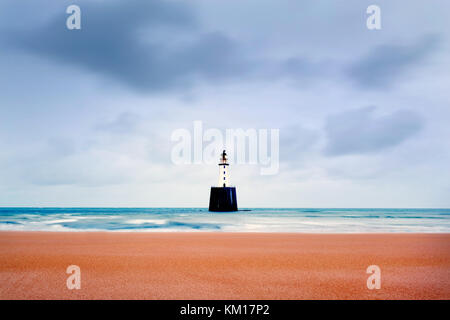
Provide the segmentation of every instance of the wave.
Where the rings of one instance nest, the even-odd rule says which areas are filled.
[[[329,233],[376,232],[431,232],[450,233],[450,209],[334,209],[330,208],[322,209],[273,208],[251,209],[244,211],[221,213],[210,212],[203,208],[0,208],[0,231],[12,231],[16,230],[29,231],[129,231],[135,232],[198,231],[275,232],[325,232]]]

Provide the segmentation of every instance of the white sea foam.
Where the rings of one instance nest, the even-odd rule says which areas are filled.
[[[66,209],[41,209],[37,208],[25,209],[17,208],[15,214],[10,213],[11,209],[3,209],[8,211],[3,215],[0,207],[0,230],[21,231],[91,231],[128,232],[200,232],[205,231],[256,232],[294,232],[317,233],[349,233],[372,232],[444,232],[448,233],[450,229],[450,209],[429,210],[421,209],[402,209],[398,210],[384,209],[373,209],[369,210],[357,209],[337,209],[317,210],[312,217],[308,209],[253,209],[248,212],[222,213],[215,213],[194,209],[190,212],[186,208],[181,214],[179,209],[145,209],[141,210],[128,208],[122,211],[115,209],[110,212],[106,209],[89,209],[73,212]]]
[[[53,220],[43,221],[43,223],[50,224],[55,224],[69,222],[75,222],[79,220],[77,219],[56,219],[58,220]]]
[[[11,225],[7,224],[0,224],[0,230],[3,231],[54,231],[58,232],[69,231],[82,231],[82,230],[70,228],[65,227],[58,224],[47,225],[42,223],[28,223],[26,224],[15,224]]]
[[[167,220],[159,219],[132,219],[130,220],[126,220],[125,223],[132,224],[145,224],[147,223],[159,225],[163,225],[167,223]]]

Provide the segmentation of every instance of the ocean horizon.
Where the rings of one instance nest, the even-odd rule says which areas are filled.
[[[13,207],[0,207],[0,231],[93,231],[136,232],[184,232],[189,231],[226,232],[273,232],[314,233],[405,233],[450,233],[450,209],[443,209],[359,208],[243,208],[236,212],[211,212],[206,208],[101,208]]]

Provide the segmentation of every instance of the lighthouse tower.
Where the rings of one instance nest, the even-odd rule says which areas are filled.
[[[227,155],[225,151],[225,149],[221,155],[221,158],[218,165],[219,165],[219,177],[218,186],[221,187],[226,187],[230,186],[228,170],[229,165],[227,161]]]
[[[229,171],[229,165],[225,149],[222,154],[218,165],[219,167],[219,179],[217,187],[211,187],[210,200],[209,207],[209,211],[217,211],[222,212],[237,211],[236,188],[231,186],[230,183],[228,171]]]

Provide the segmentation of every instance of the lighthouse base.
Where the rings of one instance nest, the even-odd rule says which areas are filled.
[[[209,206],[209,211],[222,212],[238,211],[237,205],[236,192],[236,187],[211,187],[210,199]]]

